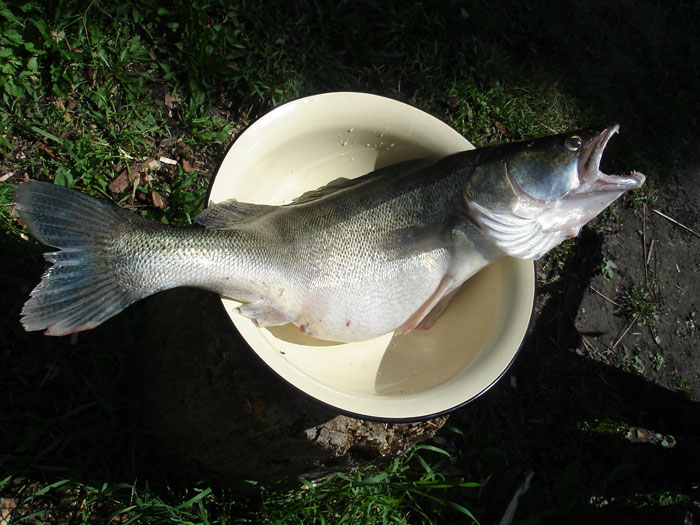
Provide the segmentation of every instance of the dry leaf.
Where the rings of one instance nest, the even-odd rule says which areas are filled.
[[[181,96],[177,93],[173,94],[169,93],[166,93],[164,97],[164,101],[166,106],[171,109],[174,109],[176,105],[177,104],[181,102]]]
[[[157,191],[153,190],[151,192],[151,198],[154,206],[160,209],[164,209],[167,205],[167,201],[161,197],[161,196]]]
[[[111,192],[115,194],[119,194],[128,188],[131,182],[131,178],[127,170],[123,170],[118,176],[109,183],[108,188]]]
[[[183,171],[186,173],[190,173],[190,172],[194,171],[194,169],[190,163],[185,157],[181,161]]]
[[[494,124],[498,131],[504,135],[508,135],[509,133],[508,129],[507,128],[503,123],[499,121],[495,121]]]
[[[192,155],[192,148],[181,140],[177,143],[178,148],[188,157]]]
[[[179,138],[175,137],[169,137],[161,140],[159,144],[160,149],[161,148],[166,148],[171,147],[176,144],[178,144]]]
[[[10,524],[10,518],[13,512],[13,511],[17,509],[17,501],[13,498],[0,498],[0,525]]]
[[[53,159],[56,159],[57,157],[51,148],[42,143],[39,143],[37,147],[40,151],[46,154]]]
[[[452,108],[456,108],[459,104],[461,100],[460,97],[454,96],[449,96],[451,97],[447,97],[445,101],[448,106]]]

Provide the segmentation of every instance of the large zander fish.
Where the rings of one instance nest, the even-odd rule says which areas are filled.
[[[642,187],[644,176],[635,172],[627,176],[609,176],[598,170],[605,144],[618,129],[617,125],[603,129],[582,131],[452,154],[443,158],[420,159],[386,167],[353,180],[339,180],[281,207],[229,201],[210,205],[196,219],[205,229],[167,227],[102,201],[56,185],[32,181],[17,185],[16,200],[19,217],[38,240],[60,250],[45,254],[50,266],[24,306],[21,321],[27,331],[46,329],[47,335],[62,335],[93,328],[137,300],[165,289],[182,286],[199,287],[243,302],[239,312],[261,327],[293,322],[307,335],[334,341],[366,340],[393,331],[429,327],[462,283],[488,264],[504,256],[535,259],[579,232],[580,228],[626,191]]]

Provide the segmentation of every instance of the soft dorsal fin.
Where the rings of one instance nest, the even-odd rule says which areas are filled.
[[[207,227],[215,229],[227,229],[237,227],[241,221],[255,219],[267,214],[280,206],[241,202],[235,199],[231,199],[217,203],[212,203],[195,218],[196,222]],[[352,186],[361,181],[358,179],[339,178],[317,189],[308,191],[304,193],[285,206],[291,206],[313,201],[347,187]]]
[[[429,166],[437,162],[442,157],[423,157],[418,159],[413,159],[386,166],[353,179],[349,179],[340,177],[317,189],[306,192],[293,200],[289,205],[294,205],[306,203],[326,196],[347,188],[353,187],[374,178],[381,177],[393,178],[403,173],[412,172]]]
[[[353,179],[349,179],[341,177],[332,181],[325,185],[313,190],[310,190],[293,199],[291,203],[293,205],[306,203],[336,192],[342,189],[353,186],[363,181],[364,177]]]
[[[277,208],[277,206],[240,202],[235,199],[228,200],[211,204],[200,213],[195,219],[196,222],[210,228],[217,229],[226,229],[235,227],[242,221],[257,218],[266,214]]]
[[[240,202],[235,199],[231,199],[218,203],[212,204],[201,212],[195,219],[196,222],[205,226],[216,229],[227,229],[237,227],[241,221],[256,219],[279,207],[268,205]],[[395,174],[408,170],[414,171],[435,163],[440,157],[428,157],[419,159],[409,160],[382,168],[353,179],[349,179],[342,177],[335,179],[327,184],[316,189],[308,191],[302,194],[283,206],[294,206],[311,202],[345,189],[355,186],[380,176],[391,177]]]

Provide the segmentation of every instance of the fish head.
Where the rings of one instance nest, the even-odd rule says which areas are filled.
[[[470,215],[487,237],[508,255],[524,259],[537,259],[565,240],[576,236],[581,228],[627,191],[641,188],[645,179],[644,175],[634,172],[625,176],[608,175],[600,171],[600,162],[606,145],[619,128],[617,124],[608,127],[574,132],[506,145],[500,149],[496,148],[487,155],[483,163],[478,163],[473,177],[463,186],[463,197]]]

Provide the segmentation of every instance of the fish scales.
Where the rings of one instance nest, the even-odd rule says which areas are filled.
[[[242,301],[239,311],[261,327],[294,322],[307,335],[338,341],[364,340],[397,330],[428,328],[461,284],[485,265],[505,255],[536,259],[565,239],[576,235],[581,227],[625,191],[639,187],[644,179],[640,173],[621,178],[603,174],[598,168],[603,149],[617,126],[601,130],[585,131],[454,154],[445,158],[419,159],[381,169],[351,181],[338,181],[302,196],[287,206],[267,206],[227,201],[209,206],[196,220],[209,228],[174,228],[148,221],[127,211],[67,189],[34,181],[17,186],[16,198],[20,216],[36,239],[61,250],[46,255],[51,265],[25,305],[22,322],[27,330],[45,329],[48,335],[59,335],[92,328],[140,298],[176,286],[194,286]]]

